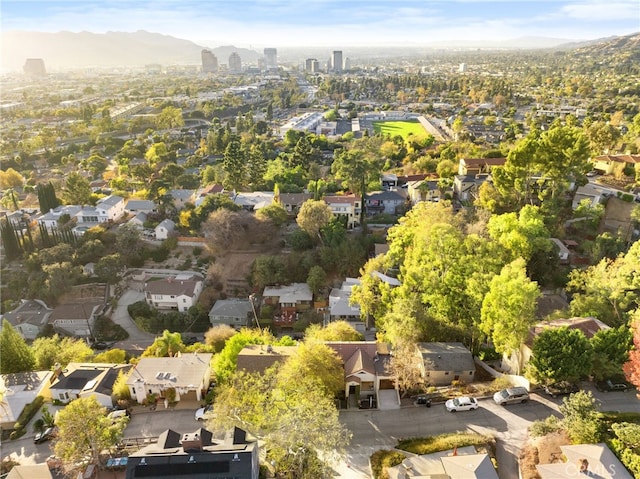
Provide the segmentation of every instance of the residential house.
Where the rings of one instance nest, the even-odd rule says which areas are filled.
[[[37,396],[42,395],[48,388],[53,371],[34,371],[21,373],[4,374],[0,376],[0,390],[6,391],[3,397],[3,407],[0,407],[0,428],[3,430],[9,430],[13,429],[16,422],[25,407],[36,399]]]
[[[398,176],[395,174],[390,173],[386,173],[386,174],[381,175],[381,181],[383,189],[387,190],[391,190],[397,188],[398,186]]]
[[[454,197],[463,202],[471,202],[478,198],[480,186],[486,181],[491,181],[490,174],[484,174],[468,175],[456,175],[454,178],[453,189]]]
[[[593,165],[593,169],[603,174],[619,176],[623,174],[624,170],[628,168],[634,168],[637,172],[640,168],[640,155],[602,155],[591,159]]]
[[[136,228],[141,230],[144,229],[144,224],[147,220],[148,216],[147,213],[143,212],[138,212],[131,218],[126,223]]]
[[[233,298],[227,299],[218,299],[212,307],[209,313],[209,318],[212,326],[225,324],[237,329],[250,326],[253,320],[252,305],[249,299]]]
[[[157,212],[157,207],[156,203],[150,200],[131,199],[127,201],[125,208],[125,212],[128,214],[147,213]]]
[[[120,372],[127,373],[132,365],[103,363],[69,363],[64,370],[54,370],[54,379],[49,387],[50,399],[57,400],[65,404],[75,399],[83,397],[95,397],[98,402],[106,408],[112,408],[116,402],[113,393],[113,386]]]
[[[466,446],[424,455],[413,455],[404,460],[399,465],[387,468],[389,479],[422,479],[426,478],[459,479],[498,479],[498,475],[490,456],[485,453],[478,453],[474,446]]]
[[[345,222],[347,229],[351,229],[359,225],[361,209],[362,208],[361,197],[353,194],[348,195],[344,195],[324,196],[323,199],[328,206],[329,206],[334,217],[342,218]]]
[[[193,201],[196,207],[201,205],[204,201],[206,197],[216,194],[223,193],[225,191],[223,186],[219,184],[211,184],[197,190],[193,196]]]
[[[88,300],[84,302],[76,303],[61,304],[55,307],[51,313],[49,318],[49,322],[57,332],[77,337],[89,338],[93,336],[92,331],[97,317],[104,312],[106,305],[105,301],[95,300]]]
[[[295,216],[300,209],[303,203],[313,198],[313,195],[310,193],[279,193],[276,200],[288,213]]]
[[[245,371],[251,373],[264,373],[270,367],[276,363],[280,363],[285,361],[297,350],[297,346],[283,346],[261,345],[246,345],[240,352],[237,359],[237,371]]]
[[[11,311],[0,315],[0,319],[6,319],[19,334],[26,340],[34,340],[43,330],[48,323],[52,310],[42,300],[25,300],[23,299],[17,307]],[[0,322],[0,331],[1,329],[1,320]]]
[[[191,307],[195,305],[203,289],[203,280],[202,276],[191,273],[183,274],[155,280],[146,280],[143,287],[146,303],[157,309],[174,310],[182,312],[187,312]]]
[[[244,430],[237,428],[224,440],[214,439],[212,433],[206,429],[201,428],[189,433],[181,434],[169,429],[160,434],[157,442],[149,445],[128,456],[125,479],[164,479],[180,477],[218,479],[240,478],[245,479],[259,479],[259,451],[257,441],[249,441]]]
[[[142,357],[138,363],[133,369],[126,382],[132,397],[139,403],[143,403],[149,395],[155,394],[159,397],[164,397],[167,390],[175,390],[175,401],[184,400],[201,401],[211,382],[211,353],[179,353],[176,357]]]
[[[469,175],[474,176],[483,173],[491,173],[492,169],[496,167],[500,167],[504,166],[506,162],[506,158],[464,158],[459,160],[458,174],[466,176]]]
[[[176,223],[169,219],[165,219],[157,225],[155,229],[155,235],[156,239],[160,240],[164,240],[168,238],[170,234],[176,230]]]
[[[274,325],[282,327],[291,327],[296,320],[299,313],[312,309],[313,296],[307,283],[293,283],[293,284],[282,286],[271,286],[265,287],[262,296],[262,305],[268,305],[275,306],[277,310],[274,320]]]
[[[349,322],[357,331],[364,332],[365,325],[361,320],[359,304],[350,304],[350,299],[353,286],[362,284],[360,280],[355,278],[346,278],[340,288],[333,288],[330,293],[329,298],[329,321],[343,320]]]
[[[125,202],[124,198],[116,195],[111,195],[99,200],[98,201],[96,206],[101,222],[115,221],[125,215]]]
[[[365,200],[365,210],[368,215],[372,215],[384,213],[394,215],[399,214],[402,210],[407,197],[396,190],[387,190],[385,191],[373,192],[366,195]]]
[[[378,395],[385,393],[389,393],[396,397],[399,405],[399,397],[395,387],[395,381],[389,365],[391,356],[387,344],[373,341],[330,341],[324,343],[335,351],[343,363],[345,372],[345,396],[350,399],[354,399],[359,402],[374,399],[379,404]]]
[[[424,179],[422,180],[410,181],[406,183],[408,198],[412,205],[415,205],[420,202],[426,201],[437,202],[440,200],[441,192],[438,183],[439,179]]]
[[[610,190],[591,183],[578,187],[575,192],[572,202],[572,208],[573,210],[577,209],[580,204],[583,200],[588,200],[591,207],[594,207],[601,203],[606,197],[606,196],[611,194]]]
[[[417,351],[421,359],[420,364],[426,384],[436,386],[450,385],[454,381],[463,381],[467,383],[473,382],[475,375],[475,364],[471,352],[461,343],[455,342],[451,343],[437,342],[426,342],[417,344]]]
[[[633,477],[606,444],[602,443],[592,444],[564,445],[560,447],[563,458],[566,458],[566,462],[556,462],[549,464],[537,464],[536,468],[540,479],[580,479],[587,478],[610,479],[632,479]]]
[[[514,353],[509,356],[503,355],[501,363],[501,369],[508,372],[513,372],[517,374],[524,368],[532,356],[532,352],[531,348],[536,337],[543,331],[550,328],[557,328],[564,327],[581,330],[587,339],[591,339],[598,331],[611,328],[601,321],[593,317],[575,317],[573,318],[562,318],[549,321],[541,322],[530,328],[528,336],[518,352]]]
[[[64,205],[53,208],[36,218],[37,222],[45,227],[49,230],[57,229],[60,225],[59,224],[60,219],[66,217],[70,220],[75,218],[77,214],[81,209],[81,206],[73,205]]]
[[[270,191],[263,192],[259,191],[251,192],[235,192],[230,196],[234,203],[244,209],[244,210],[252,212],[271,205],[274,201],[275,193]]]
[[[174,207],[178,210],[182,210],[187,203],[194,203],[195,190],[187,189],[174,189],[169,191],[169,195],[172,199]]]

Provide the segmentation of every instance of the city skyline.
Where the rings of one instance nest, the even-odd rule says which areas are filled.
[[[2,31],[19,30],[49,32],[66,31],[103,33],[109,31],[127,32],[145,30],[189,40],[206,47],[233,45],[240,47],[285,47],[324,46],[328,47],[450,45],[473,42],[480,44],[527,37],[544,37],[569,41],[581,41],[640,32],[640,3],[636,0],[545,0],[541,1],[473,0],[378,0],[343,2],[335,0],[309,0],[303,4],[292,0],[234,1],[174,0],[129,2],[120,0],[55,0],[51,1],[5,0],[2,4]]]

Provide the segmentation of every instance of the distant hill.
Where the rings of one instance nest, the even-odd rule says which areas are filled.
[[[201,64],[201,51],[204,47],[187,40],[180,39],[167,35],[143,31],[131,32],[109,32],[102,34],[86,32],[61,32],[53,33],[14,31],[8,31],[1,34],[2,71],[21,71],[27,58],[42,58],[48,71],[82,67],[141,66],[154,63],[163,65],[188,64]],[[226,64],[232,51],[237,52],[244,63],[255,63],[260,54],[251,50],[229,46],[209,49],[218,57],[219,64]]]
[[[577,45],[572,54],[587,56],[598,56],[610,59],[632,61],[636,62],[640,61],[640,32],[628,35],[608,38],[585,44]]]

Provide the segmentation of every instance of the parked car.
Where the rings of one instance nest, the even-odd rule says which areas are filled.
[[[493,398],[496,403],[500,405],[505,405],[515,403],[526,403],[529,399],[529,394],[526,388],[522,387],[514,387],[510,388],[504,389],[495,393]]]
[[[554,383],[544,386],[544,392],[554,398],[558,396],[564,395],[568,395],[579,391],[580,389],[576,384],[565,381]]]
[[[586,173],[587,178],[588,177],[594,177],[598,175],[598,172],[596,170],[592,170]]]
[[[431,407],[432,402],[431,398],[424,394],[421,394],[417,396],[416,400],[416,404],[420,405],[424,405],[427,407]]]
[[[622,378],[612,378],[597,382],[596,383],[596,388],[600,391],[606,392],[617,391],[627,391],[633,387]]]
[[[447,400],[445,404],[447,411],[451,412],[471,410],[477,409],[479,407],[478,403],[476,399],[471,397],[460,397],[453,399]]]
[[[214,410],[212,405],[207,405],[206,407],[202,407],[195,411],[195,420],[199,421],[204,420],[204,416],[208,413]]]
[[[39,444],[48,441],[52,439],[56,436],[57,430],[56,426],[51,426],[36,434],[34,438],[34,443]]]

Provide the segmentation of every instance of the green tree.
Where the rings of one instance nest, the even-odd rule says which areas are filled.
[[[59,297],[66,292],[69,291],[76,282],[80,275],[80,268],[67,261],[68,262],[56,263],[42,266],[42,269],[47,276],[45,283],[48,297],[54,299]]]
[[[341,360],[335,351],[328,346],[319,342],[307,340],[299,345],[294,352],[285,362],[280,368],[278,375],[280,381],[293,384],[301,377],[310,377],[316,379],[322,387],[319,393],[325,396],[331,397],[335,397],[339,392],[344,391],[344,369]]]
[[[7,170],[0,170],[0,189],[17,189],[22,187],[25,182],[25,178],[18,172],[12,168],[8,168]]]
[[[205,332],[205,344],[214,347],[215,352],[220,352],[224,348],[226,341],[238,332],[232,327],[225,324],[220,324],[222,325],[217,325],[210,328]]]
[[[110,284],[115,284],[119,282],[124,266],[121,255],[118,253],[113,253],[115,254],[105,256],[100,259],[95,266],[95,274],[102,280]]]
[[[308,327],[305,332],[305,341],[359,341],[364,340],[363,335],[356,330],[346,321],[339,320],[331,322],[325,326],[318,324],[313,324]]]
[[[233,189],[238,189],[245,184],[246,178],[246,161],[243,149],[239,140],[234,139],[226,147],[222,164],[226,175],[225,179],[223,183],[226,188]]]
[[[223,349],[219,354],[215,356],[213,368],[219,383],[226,383],[232,378],[236,370],[237,362],[237,358],[240,352],[246,345],[253,344],[275,344],[275,339],[268,331],[258,331],[244,328],[227,340]]]
[[[625,362],[629,360],[629,353],[633,344],[632,332],[628,326],[623,325],[616,328],[606,329],[598,331],[590,340],[594,355],[592,374],[596,379],[601,380],[606,377],[610,377],[619,375]]]
[[[56,207],[60,205],[60,202],[56,196],[55,190],[53,184],[50,182],[42,184],[38,184],[36,187],[36,192],[38,196],[39,206],[41,212],[47,212]]]
[[[73,401],[58,413],[56,423],[58,427],[58,436],[54,444],[54,452],[70,470],[77,468],[79,464],[86,464],[88,455],[90,463],[99,466],[102,452],[114,448],[121,439],[129,417],[124,416],[115,420],[107,416],[106,408],[100,405],[94,396],[79,398]]]
[[[333,216],[330,207],[322,200],[307,200],[302,205],[296,218],[297,224],[312,238],[322,241],[320,234],[321,229],[329,223]]]
[[[279,227],[286,223],[289,219],[287,211],[279,204],[275,203],[260,209],[256,211],[255,215],[259,220],[263,221],[267,220],[271,222],[277,227]]]
[[[171,106],[166,106],[156,118],[155,122],[158,129],[169,129],[178,128],[184,126],[184,121],[181,109]]]
[[[631,323],[631,327],[633,336],[633,343],[634,347],[629,353],[628,361],[624,363],[623,368],[626,377],[631,383],[635,385],[637,390],[640,391],[640,310],[637,310],[634,315],[634,319]]]
[[[291,159],[290,166],[292,167],[301,166],[304,170],[308,169],[310,163],[310,159],[313,153],[313,148],[310,142],[308,137],[305,135],[300,138],[296,144]]]
[[[611,424],[611,427],[617,438],[621,440],[627,448],[631,450],[638,449],[640,446],[640,424],[625,422]]]
[[[527,338],[531,326],[535,323],[536,317],[537,300],[540,295],[537,283],[533,282],[527,277],[525,261],[520,258],[504,266],[500,274],[492,279],[489,290],[482,303],[480,328],[491,340],[498,353],[510,355],[516,353],[518,360],[517,374],[520,374],[521,358],[521,346]]]
[[[56,333],[53,337],[42,337],[35,339],[31,346],[36,362],[36,368],[39,370],[48,370],[57,364],[64,368],[69,362],[87,362],[92,358],[94,353],[84,340],[67,337],[60,338]]]
[[[181,333],[177,332],[171,332],[165,329],[160,337],[156,337],[153,343],[143,352],[142,357],[172,357],[179,353],[184,351],[185,347],[184,342],[183,344]]]
[[[141,234],[138,228],[128,224],[125,224],[117,229],[115,246],[116,252],[120,254],[123,262],[131,262],[131,260],[141,256],[144,244],[141,240]]]
[[[564,398],[559,408],[564,417],[563,424],[568,433],[573,444],[592,444],[601,442],[602,432],[602,424],[597,411],[598,403],[590,391],[582,390]]]
[[[564,381],[575,382],[587,376],[591,372],[593,357],[593,352],[589,341],[580,330],[563,327],[559,328],[549,328],[542,331],[534,340],[532,348],[532,356],[528,364],[528,374],[535,381],[543,384]]]
[[[325,285],[327,278],[326,272],[324,270],[321,266],[315,265],[309,271],[306,282],[309,286],[313,294],[318,294],[323,286]]]
[[[127,352],[121,349],[115,348],[98,354],[95,356],[93,362],[98,363],[126,364]]]
[[[256,258],[252,266],[251,276],[252,286],[258,289],[263,289],[265,285],[284,284],[289,283],[289,274],[286,268],[286,264],[280,256],[264,255]]]
[[[91,204],[92,190],[89,181],[78,173],[74,172],[67,175],[64,185],[62,188],[61,193],[62,198],[66,204],[75,205],[87,205]]]
[[[2,319],[2,329],[0,332],[0,348],[2,352],[2,360],[0,363],[0,369],[2,374],[7,374],[31,371],[35,364],[35,359],[31,350],[23,338],[6,319]]]
[[[234,426],[241,427],[265,442],[268,461],[274,461],[277,476],[293,479],[313,479],[330,475],[332,462],[342,454],[350,438],[350,433],[340,422],[332,397],[321,392],[325,390],[320,380],[312,376],[297,377],[295,381],[288,381],[280,378],[275,367],[262,374],[237,373],[228,384],[221,387],[214,406],[216,414],[207,425],[213,430],[226,430]],[[317,391],[311,396],[308,391]]]

